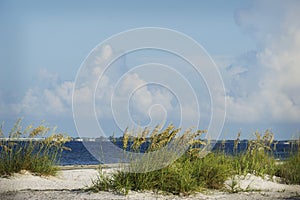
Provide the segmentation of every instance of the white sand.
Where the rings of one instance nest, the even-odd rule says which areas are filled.
[[[9,191],[14,191],[30,189],[33,190],[46,190],[65,189],[70,190],[83,188],[91,184],[91,180],[96,177],[97,171],[93,169],[80,169],[75,170],[66,170],[59,172],[57,177],[43,177],[35,176],[27,172],[20,174],[16,174],[10,178],[0,178],[0,192]]]
[[[234,189],[240,192],[232,194],[227,192],[213,191],[208,191],[204,194],[199,193],[185,197],[170,195],[165,196],[151,192],[131,192],[126,196],[115,194],[111,192],[99,192],[101,193],[84,192],[78,189],[84,188],[92,184],[92,179],[96,177],[97,173],[96,169],[71,169],[69,170],[61,170],[57,177],[44,177],[34,176],[27,172],[23,172],[22,174],[16,174],[10,178],[0,178],[0,199],[61,199],[111,199],[131,199],[135,200],[142,199],[218,199],[229,199],[227,200],[239,199],[243,200],[248,199],[300,199],[300,185],[287,185],[278,183],[271,180],[261,178],[250,174],[244,177],[239,176],[233,177],[237,182]],[[226,181],[225,186],[229,189],[233,179]],[[105,173],[110,173],[116,169],[109,168],[111,169],[104,169]]]
[[[280,184],[280,178],[276,177],[272,177],[266,176],[263,178],[259,176],[255,176],[251,174],[247,174],[246,176],[236,176],[232,178],[231,178],[225,182],[225,188],[229,189],[230,191],[232,184],[233,181],[236,181],[237,183],[234,188],[235,190],[240,191],[260,191],[279,192],[298,192],[300,196],[300,185],[292,185]]]

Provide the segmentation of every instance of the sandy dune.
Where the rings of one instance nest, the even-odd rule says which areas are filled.
[[[227,200],[239,199],[243,200],[248,199],[300,199],[300,185],[287,185],[278,183],[273,180],[264,179],[251,175],[250,174],[244,177],[233,177],[238,182],[235,185],[235,189],[240,192],[232,194],[227,192],[215,191],[208,191],[203,194],[199,193],[185,197],[156,194],[152,192],[131,192],[126,196],[121,195],[110,192],[102,192],[98,193],[84,192],[80,189],[84,188],[92,184],[92,179],[96,178],[97,172],[95,168],[92,167],[88,168],[74,168],[64,169],[60,171],[57,177],[44,177],[34,176],[26,171],[9,178],[0,178],[0,199],[61,199],[111,199],[163,199],[229,199]],[[107,173],[110,173],[117,168],[107,168],[103,170]],[[228,180],[225,185],[229,190],[232,180]]]

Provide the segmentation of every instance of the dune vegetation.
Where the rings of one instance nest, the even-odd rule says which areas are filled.
[[[93,180],[93,184],[87,190],[96,192],[99,191],[111,191],[126,194],[131,190],[136,191],[150,191],[175,194],[178,195],[187,195],[209,189],[224,189],[225,181],[236,175],[244,175],[251,174],[264,177],[266,175],[280,177],[282,181],[288,184],[300,184],[300,139],[292,144],[294,150],[288,159],[283,162],[279,162],[274,158],[273,153],[276,147],[276,142],[274,142],[274,134],[268,130],[263,134],[256,132],[255,139],[248,140],[246,148],[242,152],[239,148],[240,140],[240,133],[236,139],[231,154],[225,151],[225,145],[216,151],[205,151],[205,147],[209,146],[211,141],[202,139],[206,131],[189,129],[182,133],[180,128],[170,125],[162,131],[158,125],[152,130],[148,128],[134,132],[125,131],[122,138],[122,143],[123,151],[154,153],[159,151],[154,160],[147,160],[148,157],[138,162],[129,159],[130,162],[126,164],[127,169],[134,168],[138,165],[139,169],[147,169],[149,162],[157,164],[164,161],[158,159],[173,156],[170,152],[170,142],[175,144],[175,148],[171,150],[184,150],[183,154],[168,165],[157,170],[141,171],[119,170],[109,175],[105,174],[99,164],[99,172],[97,177]],[[21,125],[20,118],[8,134],[3,133],[2,125],[0,128],[0,176],[8,176],[26,169],[36,175],[55,175],[58,170],[59,159],[63,150],[71,150],[64,146],[66,142],[70,141],[70,137],[60,133],[56,133],[56,128],[51,129],[43,123],[35,127],[30,125],[23,129]],[[121,169],[125,166],[120,165]]]
[[[58,169],[57,165],[59,161],[60,156],[63,150],[70,150],[63,145],[71,139],[63,134],[55,133],[55,128],[52,129],[44,125],[43,123],[36,127],[29,125],[23,130],[21,124],[22,120],[18,119],[14,126],[6,136],[3,132],[3,124],[1,125],[0,130],[0,176],[9,176],[22,170],[27,170],[37,175],[55,175]],[[50,131],[50,135],[48,134]]]
[[[257,132],[255,139],[249,141],[246,149],[240,153],[238,149],[240,133],[234,143],[233,154],[227,154],[222,148],[215,152],[211,152],[204,155],[202,150],[207,145],[209,145],[209,141],[201,140],[201,135],[206,131],[193,131],[190,129],[179,137],[180,129],[176,129],[172,124],[165,129],[159,132],[159,127],[154,128],[152,132],[148,129],[142,130],[138,133],[134,134],[129,134],[127,129],[123,136],[123,147],[124,151],[133,151],[138,152],[143,143],[148,142],[146,152],[154,151],[164,147],[170,142],[178,139],[183,139],[185,144],[190,144],[188,149],[184,155],[166,167],[158,170],[142,173],[131,172],[120,170],[109,175],[103,173],[99,167],[99,175],[94,181],[92,186],[87,189],[95,192],[100,191],[112,191],[124,194],[128,194],[129,190],[138,191],[150,191],[186,195],[208,189],[223,189],[225,181],[236,175],[245,175],[249,173],[260,176],[279,176],[287,183],[300,184],[300,165],[299,140],[295,146],[299,150],[281,165],[277,163],[272,153],[274,147],[274,136],[272,132],[268,130],[262,135]],[[147,165],[147,162],[140,162],[139,165]],[[128,166],[137,164],[134,162],[130,162]],[[131,136],[136,134],[136,138]]]

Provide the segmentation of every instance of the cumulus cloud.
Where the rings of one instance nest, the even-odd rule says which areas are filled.
[[[249,6],[238,11],[235,17],[237,24],[257,42],[258,50],[252,54],[251,62],[245,58],[237,61],[227,69],[227,73],[231,73],[230,77],[232,81],[229,86],[228,107],[229,109],[228,116],[237,121],[243,120],[257,122],[264,120],[279,122],[299,122],[300,116],[300,81],[299,77],[300,71],[300,25],[299,21],[300,15],[297,10],[300,6],[300,1],[251,1]]]
[[[43,116],[52,115],[57,116],[63,114],[70,114],[71,110],[71,101],[73,85],[72,81],[63,81],[62,83],[52,82],[54,86],[50,88],[44,88],[37,85],[33,88],[28,89],[21,101],[15,106],[19,109],[17,111],[19,114],[31,116]]]
[[[10,116],[14,118],[22,116],[35,117],[62,116],[71,116],[71,105],[73,85],[73,81],[61,81],[57,74],[53,74],[49,72],[45,69],[41,69],[37,75],[36,84],[34,87],[29,88],[25,91],[24,95],[13,101],[8,101],[5,96],[0,94],[0,102],[1,116]]]
[[[76,110],[83,119],[89,119],[94,118],[96,113],[98,119],[106,119],[122,121],[121,128],[146,122],[151,126],[155,126],[159,123],[171,122],[175,123],[183,118],[192,122],[186,126],[198,125],[194,123],[199,117],[199,112],[194,108],[198,108],[197,102],[191,99],[191,92],[189,87],[179,75],[169,69],[154,71],[162,68],[156,65],[153,69],[148,66],[146,70],[129,71],[123,60],[114,63],[106,69],[106,65],[110,58],[116,53],[110,45],[106,45],[102,48],[97,48],[92,59],[87,59],[81,72],[81,76],[79,80],[75,80],[77,85],[75,89],[76,93],[76,98],[75,103],[78,105]],[[45,69],[41,69],[37,75],[36,84],[27,90],[19,102],[14,103],[6,103],[0,99],[0,107],[3,114],[13,113],[17,116],[24,116],[48,118],[55,117],[72,117],[72,97],[75,81],[63,81],[61,77],[56,73],[52,73]],[[152,83],[161,81],[161,85]],[[174,96],[173,92],[179,96]]]
[[[96,114],[101,120],[103,118],[116,120],[120,124],[122,128],[128,126],[146,121],[150,118],[156,122],[158,118],[162,122],[164,118],[169,117],[167,118],[173,117],[174,110],[178,111],[178,105],[173,105],[174,97],[169,91],[154,84],[149,84],[149,80],[152,75],[143,73],[141,71],[129,70],[124,61],[125,58],[121,58],[110,65],[108,65],[112,56],[116,55],[119,52],[114,52],[113,48],[109,45],[105,45],[101,48],[98,46],[88,59],[85,64],[80,77],[75,87],[76,95],[75,102],[77,106],[79,104],[77,112],[90,116],[95,114],[92,107],[88,106],[92,101],[95,101]],[[179,112],[177,116],[181,116]]]
[[[32,87],[27,89],[22,97],[14,104],[5,102],[0,99],[0,106],[2,114],[13,113],[17,116],[45,117],[49,118],[65,116],[72,117],[72,97],[73,87],[77,84],[75,90],[77,93],[76,97],[77,111],[82,118],[89,120],[96,115],[101,119],[111,119],[115,117],[126,122],[123,126],[131,126],[133,121],[126,121],[131,117],[137,125],[141,121],[153,120],[157,123],[162,123],[167,119],[175,123],[183,118],[193,121],[190,125],[197,125],[195,122],[199,117],[197,102],[190,99],[195,98],[190,90],[189,86],[180,75],[192,74],[193,72],[186,69],[182,63],[175,59],[175,63],[185,72],[173,70],[160,66],[146,66],[148,70],[130,71],[129,68],[134,66],[126,66],[126,61],[124,57],[119,59],[115,62],[108,66],[110,58],[120,52],[115,52],[114,48],[108,44],[101,47],[96,48],[85,61],[80,72],[80,79],[72,81],[65,81],[56,73],[52,73],[45,69],[41,69],[36,76],[36,84]],[[171,60],[167,61],[168,57],[161,60],[161,54],[155,59],[166,63],[172,66]],[[157,82],[162,82],[162,85],[148,84],[150,81]],[[145,60],[145,63],[153,62],[153,58]],[[173,92],[178,95],[178,99],[174,96]],[[112,114],[112,106],[116,112]],[[147,56],[149,52],[146,51],[147,58],[152,56]],[[133,57],[139,57],[139,55],[133,55]],[[170,89],[164,87],[162,86],[168,86]],[[94,103],[96,108],[94,113]],[[181,113],[182,109],[186,112]],[[127,116],[128,112],[131,116]]]

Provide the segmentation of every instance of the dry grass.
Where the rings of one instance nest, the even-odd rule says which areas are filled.
[[[99,174],[92,187],[88,189],[96,192],[101,190],[110,191],[115,191],[123,194],[127,194],[129,190],[141,191],[146,190],[151,190],[155,192],[161,191],[167,193],[182,195],[187,195],[197,191],[201,191],[206,188],[219,189],[223,187],[225,180],[237,174],[245,174],[250,173],[258,175],[272,175],[279,174],[291,183],[299,183],[300,152],[288,161],[281,167],[277,166],[272,155],[272,144],[274,144],[274,134],[268,130],[263,134],[256,132],[255,139],[248,141],[248,145],[244,152],[240,153],[238,151],[241,133],[238,133],[237,139],[234,142],[234,155],[228,155],[224,152],[208,153],[204,158],[202,150],[205,146],[210,145],[199,138],[207,131],[194,131],[191,129],[186,130],[181,136],[180,133],[181,129],[175,128],[172,124],[165,129],[160,132],[160,126],[155,127],[152,131],[145,129],[134,138],[129,135],[134,135],[126,130],[123,138],[124,150],[128,150],[127,145],[129,140],[132,140],[131,150],[138,151],[141,146],[145,141],[149,143],[146,152],[159,152],[153,161],[151,157],[145,157],[139,162],[132,160],[129,165],[138,166],[143,169],[147,169],[147,165],[155,163],[158,164],[171,156],[168,151],[162,150],[171,143],[175,144],[175,148],[181,148],[186,151],[183,156],[166,166],[157,170],[142,173],[118,171],[109,177],[104,175],[100,168]],[[275,144],[273,148],[277,148]]]
[[[21,119],[19,119],[6,137],[3,132],[2,125],[0,128],[0,148],[0,176],[8,176],[14,173],[19,172],[22,170],[26,170],[30,171],[35,174],[40,175],[55,175],[58,169],[56,165],[63,150],[70,150],[63,145],[71,139],[63,134],[55,133],[55,128],[51,129],[43,124],[36,127],[29,125],[23,131],[21,124]],[[46,138],[47,133],[51,131],[53,133],[48,137]],[[35,138],[40,138],[42,137],[46,137],[42,140],[38,140]],[[24,141],[21,139],[27,139]]]

